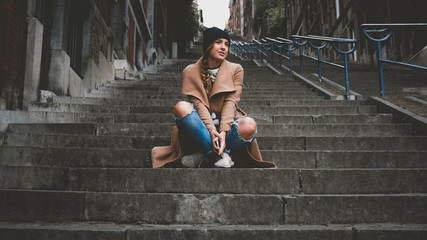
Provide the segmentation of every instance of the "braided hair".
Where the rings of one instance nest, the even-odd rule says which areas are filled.
[[[207,95],[209,96],[208,84],[210,80],[210,75],[208,69],[209,69],[208,62],[208,58],[211,47],[212,46],[209,46],[204,53],[202,58],[201,67],[201,78]]]

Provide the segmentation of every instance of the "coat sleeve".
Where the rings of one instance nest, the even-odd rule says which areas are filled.
[[[189,101],[192,103],[198,114],[200,118],[207,128],[209,132],[213,130],[216,130],[216,128],[213,122],[209,109],[197,98],[193,96],[188,96]]]
[[[221,112],[220,131],[220,132],[223,131],[227,132],[231,129],[231,125],[234,121],[235,113],[237,109],[239,101],[240,101],[240,96],[242,92],[244,71],[241,65],[238,65],[238,66],[234,72],[233,78],[234,88],[235,86],[235,91],[227,94],[224,101],[223,107]]]

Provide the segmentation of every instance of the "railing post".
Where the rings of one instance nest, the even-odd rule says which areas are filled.
[[[300,51],[300,67],[301,73],[304,73],[303,62],[303,52],[302,45],[299,45]]]
[[[304,73],[303,60],[303,47],[308,41],[309,40],[305,40],[301,43],[297,41],[302,39],[299,38],[294,38],[292,39],[295,44],[299,46],[300,52],[300,65],[301,73]]]
[[[322,70],[321,65],[322,61],[321,58],[321,49],[325,48],[328,44],[327,42],[324,43],[319,46],[315,46],[311,41],[312,40],[309,40],[309,44],[314,48],[317,49],[317,54],[318,70],[318,76],[320,83],[322,80]]]
[[[345,74],[346,91],[346,99],[349,100],[350,100],[350,93],[349,84],[348,67],[348,53],[344,53],[344,58]]]
[[[383,72],[383,68],[382,55],[381,42],[379,41],[377,42],[378,50],[378,60],[379,74],[380,86],[380,90],[381,96],[385,96],[384,79]]]
[[[317,48],[318,60],[318,74],[319,80],[321,83],[322,79],[322,75],[321,62],[321,48]]]
[[[274,43],[272,43],[270,48],[271,62],[273,65],[274,63]]]
[[[366,37],[371,40],[377,43],[378,59],[378,63],[379,79],[381,96],[385,96],[383,65],[385,63],[395,64],[397,65],[415,69],[420,70],[427,70],[427,67],[419,65],[410,64],[408,63],[395,61],[382,58],[382,54],[381,43],[382,42],[390,38],[395,28],[420,27],[427,27],[427,23],[375,23],[371,24],[362,24],[361,26]],[[375,38],[369,34],[385,34],[385,36],[381,38]],[[366,29],[368,28],[375,28],[373,29]]]
[[[289,60],[289,64],[290,74],[292,77],[293,73],[293,69],[292,54],[292,53],[295,49],[296,51],[297,45],[295,43],[288,41],[290,40],[284,39],[282,40],[287,40],[285,41],[283,46],[288,53],[289,54],[288,58]],[[289,44],[290,46],[291,44],[295,45],[291,48],[289,48]]]

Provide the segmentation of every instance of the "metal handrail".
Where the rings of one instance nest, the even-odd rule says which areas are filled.
[[[279,50],[278,52],[273,49],[271,51],[279,56],[279,64],[281,68],[282,66],[282,58],[288,59],[289,61],[289,68],[291,76],[293,75],[292,60],[292,52],[297,49],[297,47],[291,40],[278,37],[275,39],[266,37],[268,38],[265,39],[271,42],[272,42],[274,46],[278,48]],[[282,54],[282,48],[283,48],[288,52],[288,56]],[[272,63],[274,61],[273,54],[272,56]],[[293,47],[289,47],[289,45],[294,45]]]
[[[417,27],[421,26],[422,27],[426,27],[427,25],[427,23],[364,23],[366,24],[361,24],[361,27],[381,27],[394,28],[398,28],[405,27],[403,28],[410,27]]]
[[[381,43],[389,39],[392,35],[394,30],[399,28],[418,27],[427,27],[427,23],[376,23],[374,24],[362,24],[361,26],[366,37],[371,40],[377,43],[378,59],[379,78],[380,86],[380,90],[381,96],[385,96],[384,81],[383,67],[383,63],[388,63],[420,70],[427,70],[427,67],[402,62],[385,59],[382,56],[382,50]],[[380,33],[386,34],[385,37],[379,38],[375,38],[370,34],[377,34]]]
[[[314,60],[318,62],[319,80],[322,81],[321,64],[328,64],[345,70],[345,75],[347,98],[349,100],[349,93],[348,60],[348,55],[356,51],[359,40],[355,39],[340,38],[311,35],[305,36],[293,35],[291,40],[279,37],[275,38],[268,38],[257,40],[253,39],[252,43],[247,43],[246,49],[240,47],[241,54],[246,54],[247,58],[258,58],[258,53],[261,53],[261,57],[266,59],[268,65],[270,60],[269,53],[274,64],[274,54],[278,54],[280,61],[280,65],[282,68],[282,58],[289,59],[290,73],[292,76],[292,52],[299,48],[301,73],[304,73],[303,62],[304,57]],[[427,23],[390,23],[386,24],[378,23],[372,24],[362,24],[361,28],[368,39],[377,42],[378,50],[378,59],[380,87],[381,95],[385,96],[384,86],[383,63],[394,64],[401,66],[426,71],[427,67],[382,58],[382,52],[381,43],[389,39],[392,35],[394,30],[402,28],[415,27],[427,27]],[[336,52],[344,55],[344,65],[326,61],[321,59],[320,50],[328,46],[332,46]],[[317,50],[317,58],[307,55],[303,53],[303,48],[307,43]],[[341,44],[351,44],[346,50],[340,49]],[[289,57],[281,53],[283,48],[289,53]],[[252,52],[251,56],[248,55],[248,51]],[[380,36],[372,36],[376,34],[382,35]],[[319,46],[314,43],[320,44]]]
[[[322,81],[322,69],[321,64],[324,63],[339,68],[344,69],[345,73],[345,78],[347,99],[351,98],[350,97],[349,79],[348,68],[348,55],[356,51],[358,40],[354,39],[338,38],[332,37],[328,37],[312,35],[304,36],[296,35],[292,35],[292,39],[300,48],[300,55],[301,71],[303,74],[303,57],[305,57],[317,61],[318,65],[318,75],[319,81]],[[321,59],[321,50],[325,48],[331,44],[335,51],[339,53],[344,55],[344,65],[339,64],[327,61]],[[317,58],[305,54],[304,55],[302,49],[305,44],[309,43],[311,47],[315,48],[317,51]],[[338,44],[350,44],[350,48],[346,51],[339,48]],[[320,45],[316,45],[312,42],[315,41],[320,42]]]
[[[282,68],[282,58],[289,59],[289,64],[290,74],[293,75],[292,64],[292,52],[299,48],[300,50],[300,61],[301,73],[304,73],[303,64],[303,58],[306,57],[318,62],[318,71],[319,81],[322,81],[322,73],[321,64],[323,63],[331,65],[345,70],[345,78],[347,99],[350,99],[349,79],[348,72],[348,54],[353,53],[356,49],[359,41],[355,39],[351,39],[327,37],[311,35],[307,36],[293,35],[291,40],[278,37],[274,39],[266,37],[268,38],[258,40],[254,39],[249,44],[255,48],[256,48],[256,54],[255,58],[257,58],[259,51],[263,57],[264,55],[268,65],[270,62],[269,52],[270,52],[272,64],[274,61],[274,54],[278,54],[280,61],[280,65]],[[332,45],[335,51],[344,55],[344,65],[340,65],[336,63],[326,61],[321,59],[320,50],[330,45]],[[303,53],[303,47],[308,43],[313,48],[317,49],[317,58],[307,55]],[[352,47],[347,51],[339,49],[338,44],[352,44]],[[289,56],[282,54],[282,47],[287,51]],[[320,41],[321,45],[316,45],[311,41]],[[274,49],[278,47],[278,52]]]

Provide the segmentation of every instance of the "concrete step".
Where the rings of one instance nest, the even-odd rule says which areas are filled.
[[[144,99],[122,98],[104,98],[82,97],[57,97],[55,102],[51,104],[55,104],[60,103],[65,104],[91,104],[98,105],[102,104],[127,105],[158,106],[173,106],[179,101],[188,99],[184,96],[180,98],[170,99]],[[250,98],[246,98],[241,100],[239,104],[241,107],[248,106],[246,107],[255,106],[299,106],[303,105],[318,106],[336,106],[343,105],[341,106],[356,105],[362,105],[365,101],[338,101],[340,100],[333,101],[327,100],[295,99],[275,100],[276,99],[267,100],[269,99],[261,100],[255,97]]]
[[[263,225],[298,224],[336,224],[371,223],[424,224],[427,220],[427,194],[422,193],[412,194],[320,194],[316,195],[304,194],[282,195],[234,194],[196,194],[174,193],[145,193],[58,191],[36,190],[0,190],[0,221],[94,221],[129,223],[141,222],[155,224],[206,224],[210,223],[231,224]]]
[[[266,114],[262,115],[256,115],[252,114],[251,117],[255,119],[257,123],[292,124],[315,124],[338,123],[352,123],[356,124],[361,123],[392,123],[392,114],[364,115],[315,115],[311,116],[289,115],[270,115]],[[154,114],[150,113],[148,114],[123,114],[105,115],[106,122],[112,122],[109,120],[114,119],[114,123],[146,123],[150,122],[167,123],[173,123],[174,119],[172,115],[168,113],[162,114]],[[81,118],[86,122],[90,122],[93,118],[98,119],[98,122],[103,122],[104,115],[101,114],[94,116],[88,114],[88,117],[85,116]]]
[[[323,100],[326,98],[323,96],[321,96],[313,92],[313,94],[308,95],[306,94],[302,95],[294,94],[290,95],[290,94],[283,96],[259,96],[256,98],[263,99],[281,99],[285,100],[302,99],[316,99]],[[177,94],[165,95],[150,94],[148,95],[136,95],[126,96],[129,98],[140,99],[138,100],[147,99],[168,99],[185,98],[185,96],[178,94],[180,93],[175,93]],[[100,92],[96,93],[90,94],[90,97],[101,98],[121,98],[124,96],[121,94],[111,94],[103,92]],[[247,95],[249,96],[244,96],[244,98],[249,98],[254,96],[252,95]]]
[[[136,83],[122,82],[114,81],[98,88],[98,90],[148,90],[172,90],[170,89],[181,91],[182,83],[172,82],[168,84],[164,84],[156,82],[151,82],[153,81],[147,82]],[[301,83],[296,81],[283,81],[281,82],[271,83],[267,85],[266,84],[248,83],[244,82],[243,87],[243,91],[250,90],[259,90],[264,89],[285,90],[289,88],[303,88],[307,89],[307,87]]]
[[[127,89],[105,88],[100,88],[95,91],[90,92],[93,93],[105,93],[126,95],[130,96],[145,95],[157,94],[161,95],[180,94],[181,92],[181,88],[173,88],[167,87],[169,88],[137,89]],[[314,90],[307,88],[296,87],[278,88],[272,88],[266,89],[244,89],[242,95],[243,97],[250,96],[255,94],[264,95],[275,96],[295,94],[312,94]]]
[[[289,136],[279,137],[267,137],[259,136],[257,138],[260,149],[265,150],[427,150],[427,137],[423,136],[408,136],[386,137],[379,136],[375,137],[311,137],[293,137]],[[154,137],[140,136],[128,136],[106,135],[97,136],[93,135],[61,134],[39,134],[17,133],[7,133],[7,138],[3,146],[23,146],[46,147],[54,147],[109,148],[115,149],[120,148],[150,149],[155,146],[165,146],[170,145],[170,136],[158,136]]]
[[[46,147],[68,147],[91,148],[111,148],[116,149],[125,148],[148,149],[152,148],[155,146],[170,145],[170,136],[147,137],[145,136],[111,136],[106,135],[102,136],[90,135],[68,134],[39,134],[17,133],[19,134],[11,133],[7,133],[7,138],[4,145],[11,146],[23,146]]]
[[[0,221],[84,221],[108,221],[126,223],[126,222],[135,223],[140,222],[162,224],[210,223],[233,224],[279,224],[283,222],[283,204],[282,197],[277,195],[240,195],[218,194],[179,194],[157,193],[113,193],[62,191],[30,190],[0,190]],[[247,208],[235,206],[252,206]]]
[[[127,113],[91,113],[69,112],[55,112],[33,111],[28,113],[34,120],[31,122],[41,122],[72,123],[148,123],[152,122],[163,123],[174,123],[174,119],[172,113],[141,113],[137,114]],[[388,114],[368,115],[327,115],[299,116],[291,115],[255,114],[257,115],[252,114],[251,117],[255,119],[257,123],[268,123],[297,124],[340,123],[392,123],[392,115]]]
[[[65,134],[88,135],[95,135],[97,132],[97,124],[89,123],[13,123],[8,125],[7,132],[12,133],[20,133],[43,134],[50,134],[54,133],[59,134]]]
[[[151,149],[116,148],[100,148],[78,147],[60,147],[56,148],[48,147],[9,146],[2,146],[0,149],[0,166],[40,166],[63,167],[120,167],[127,168],[132,167],[147,168],[151,167]]]
[[[181,95],[181,93],[177,91],[175,92],[155,92],[151,91],[143,92],[142,93],[138,91],[133,93],[114,93],[102,91],[92,91],[89,96],[96,97],[110,97],[114,98],[119,97],[125,95],[128,97],[139,99],[150,98],[154,99],[157,98],[175,98],[179,95]],[[296,99],[307,97],[314,97],[319,96],[318,93],[311,91],[293,91],[289,90],[291,91],[274,93],[264,92],[244,92],[240,95],[243,99],[247,97],[253,97],[255,93],[263,99],[274,98],[284,99],[291,98],[298,98]]]
[[[423,160],[427,158],[427,151],[423,150],[407,150],[401,149],[403,150],[262,150],[261,152],[264,160],[274,162],[278,168],[290,168],[311,169],[315,169],[319,168],[323,169],[354,168],[427,168],[427,161]]]
[[[344,195],[340,194],[320,195],[310,195],[297,195],[285,197],[286,201],[285,207],[285,223],[292,224],[346,224],[358,222],[361,223],[376,223],[380,222],[401,223],[425,223],[427,216],[426,210],[427,198],[427,194],[366,194]]]
[[[64,167],[94,167],[151,168],[151,149],[117,148],[63,147],[41,147],[19,146],[2,146],[0,149],[0,166],[41,166]],[[308,150],[301,149],[299,150],[260,150],[264,160],[274,162],[278,168],[290,168],[311,169],[320,168],[324,169],[341,168],[427,168],[427,150],[407,150],[401,147],[400,150]],[[396,144],[390,147],[398,147]]]
[[[273,226],[267,225],[231,225],[209,224],[198,225],[198,224],[163,225],[155,224],[120,224],[100,222],[84,223],[79,222],[63,223],[44,223],[22,222],[0,222],[0,239],[7,239],[35,240],[50,239],[61,239],[65,240],[86,239],[111,239],[124,240],[147,239],[163,239],[212,240],[235,239],[255,240],[264,239],[287,239],[291,240],[310,239],[351,240],[370,240],[387,239],[404,240],[408,239],[415,240],[424,240],[427,236],[427,225],[423,224],[404,224],[406,225],[380,223],[378,224],[356,224],[340,226],[338,225],[277,225]]]
[[[357,125],[351,124],[328,124],[306,125],[276,125],[260,123],[257,126],[258,136],[340,136],[350,136],[354,137],[377,136],[407,136],[412,135],[411,124],[361,124]],[[156,124],[156,123],[124,123],[120,124],[97,124],[97,135],[119,135],[142,136],[164,136],[169,135],[173,124],[163,123]],[[13,128],[15,132],[19,131],[15,128]]]
[[[1,166],[0,171],[0,189],[62,190],[100,192],[127,192],[150,193],[199,193],[260,194],[290,194],[294,193],[305,194],[378,194],[401,193],[427,193],[427,169],[331,169],[327,170],[311,169],[175,169],[112,168],[77,168]]]
[[[358,115],[323,115],[301,116],[277,115],[272,115],[273,123],[278,124],[278,123],[291,124],[297,124],[297,123],[301,124],[305,123],[308,124],[337,123],[371,123],[375,124],[384,123],[392,123],[393,117],[391,114],[360,114]],[[252,116],[255,118],[256,120],[256,116]]]
[[[325,136],[358,137],[381,136],[408,136],[412,135],[411,124],[319,124],[313,125],[295,124],[283,125],[263,123],[257,123],[258,136],[301,136],[320,137]],[[65,123],[61,124],[43,123],[35,123],[33,124],[9,124],[7,132],[11,133],[44,134],[67,134],[90,135],[115,135],[138,136],[151,136],[153,137],[170,135],[173,123],[114,123],[116,124],[104,123],[95,124],[87,123]]]
[[[118,90],[116,89],[123,90],[157,90],[161,89],[163,90],[170,89],[174,89],[181,90],[182,85],[182,81],[148,81],[140,82],[118,81],[114,81],[98,87],[98,90],[105,89]],[[301,82],[297,81],[285,81],[282,80],[278,81],[273,81],[266,85],[265,82],[248,82],[244,81],[243,86],[243,90],[256,89],[271,89],[275,88],[284,90],[288,88],[303,88],[308,89],[308,87]]]
[[[29,107],[29,111],[69,112],[104,113],[166,113],[173,114],[173,105],[167,106],[120,105],[103,105],[81,104],[74,104],[58,103],[54,104],[42,103],[32,103]],[[321,105],[315,106],[272,106],[246,107],[242,106],[242,109],[249,114],[275,114],[298,115],[318,115],[341,114],[376,114],[376,106],[372,105],[337,105],[333,106]]]

